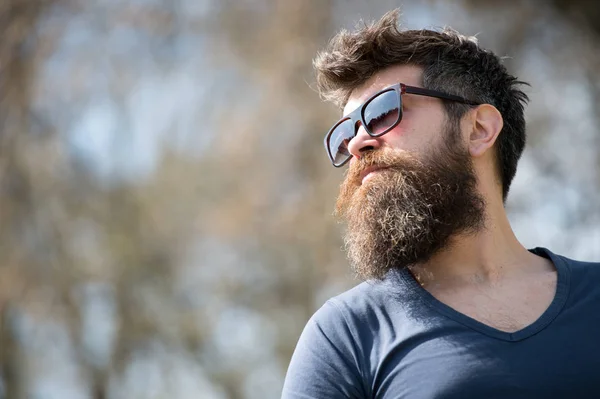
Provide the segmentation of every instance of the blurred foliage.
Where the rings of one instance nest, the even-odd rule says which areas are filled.
[[[331,215],[341,172],[330,167],[322,148],[322,137],[337,114],[331,106],[322,104],[312,88],[311,59],[339,27],[367,12],[378,16],[395,5],[383,2],[374,9],[360,2],[259,0],[255,1],[166,0],[125,2],[105,0],[93,4],[74,0],[3,0],[0,6],[0,254],[0,398],[43,398],[278,397],[289,358],[305,321],[325,299],[357,283],[345,263],[339,229]],[[521,222],[525,241],[540,239],[540,230],[529,231],[534,216],[553,224],[542,241],[572,249],[570,255],[597,256],[590,244],[600,240],[598,207],[600,179],[598,120],[600,116],[598,75],[599,7],[589,1],[505,2],[490,0],[447,3],[439,1],[409,3],[405,15],[420,13],[471,33],[479,30],[498,54],[518,55],[506,62],[533,81],[539,75],[558,77],[557,82],[544,82],[556,99],[539,89],[531,98],[547,98],[529,111],[530,149],[509,207]],[[552,71],[527,70],[530,53],[552,64]],[[562,101],[568,104],[559,114],[552,107]]]

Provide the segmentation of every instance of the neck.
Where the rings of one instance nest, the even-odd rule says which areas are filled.
[[[450,287],[459,284],[493,284],[512,277],[517,277],[525,273],[547,271],[553,267],[548,261],[529,252],[517,239],[510,225],[502,201],[488,202],[486,208],[486,219],[485,226],[477,233],[456,236],[452,238],[448,247],[437,253],[426,262],[412,266],[410,270],[423,286]]]

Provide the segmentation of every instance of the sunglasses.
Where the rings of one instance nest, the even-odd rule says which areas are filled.
[[[412,94],[443,99],[473,105],[481,104],[461,97],[433,90],[405,85],[399,82],[374,94],[359,107],[339,120],[329,131],[325,137],[324,144],[328,155],[334,167],[342,167],[352,156],[348,149],[349,142],[356,136],[357,128],[357,122],[360,121],[366,132],[372,137],[380,137],[388,132],[398,125],[402,119],[402,95],[407,94]]]

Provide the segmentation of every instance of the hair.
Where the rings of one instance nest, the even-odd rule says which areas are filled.
[[[503,191],[503,201],[507,198],[510,185],[515,175],[518,161],[524,149],[526,139],[524,113],[524,107],[528,100],[527,95],[518,88],[522,85],[528,85],[508,73],[500,58],[492,52],[481,48],[475,37],[462,35],[449,28],[438,31],[425,29],[419,30],[400,30],[398,26],[399,9],[387,13],[378,21],[360,26],[352,33],[342,29],[331,41],[327,50],[318,53],[313,63],[316,73],[318,91],[322,98],[343,108],[352,92],[375,74],[388,67],[395,65],[413,65],[423,68],[422,87],[461,96],[475,102],[491,104],[502,114],[504,124],[495,144],[497,169]],[[444,105],[450,122],[457,123],[472,106],[444,100]]]

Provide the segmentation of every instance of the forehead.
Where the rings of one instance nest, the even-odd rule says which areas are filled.
[[[396,65],[387,68],[375,74],[363,84],[355,89],[351,94],[347,103],[343,111],[344,115],[348,114],[359,106],[372,95],[381,90],[389,86],[399,83],[403,83],[410,86],[416,86],[420,87],[422,84],[422,67],[411,65]]]

